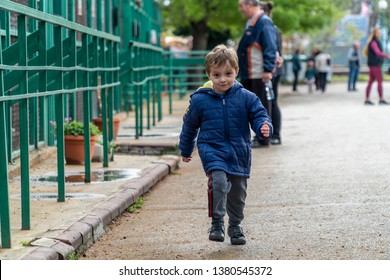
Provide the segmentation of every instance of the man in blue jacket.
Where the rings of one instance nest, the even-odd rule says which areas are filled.
[[[245,30],[238,47],[237,51],[239,62],[239,76],[241,84],[247,89],[255,93],[260,99],[263,105],[269,113],[271,103],[267,98],[265,83],[271,80],[275,70],[277,54],[276,37],[276,32],[275,27],[271,19],[264,12],[258,0],[239,0],[238,3],[240,12],[248,19]],[[252,142],[253,147],[269,144],[269,140],[256,138]]]

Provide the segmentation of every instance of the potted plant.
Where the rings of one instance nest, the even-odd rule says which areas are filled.
[[[85,161],[84,156],[84,127],[83,123],[74,120],[72,121],[68,119],[64,124],[64,129],[65,151],[65,157],[67,164],[84,164]],[[98,135],[101,133],[98,127],[92,123],[90,123],[90,161],[94,153],[95,143],[98,139]]]
[[[118,134],[120,122],[120,118],[116,117],[113,117],[114,133],[114,140],[116,140]],[[98,127],[99,130],[102,131],[103,131],[102,126],[102,121],[103,121],[101,117],[97,118],[94,118],[93,120],[93,124]],[[107,121],[108,123],[108,118]]]
[[[98,105],[98,116],[100,117],[95,118],[92,120],[94,124],[98,127],[100,131],[103,131],[102,127],[103,127],[102,123],[103,121],[101,116],[102,114],[102,104],[100,90],[97,90],[96,93]],[[113,132],[113,140],[116,140],[118,134],[120,122],[120,118],[116,117],[113,117],[113,123],[114,127]],[[98,82],[100,86],[100,76]]]

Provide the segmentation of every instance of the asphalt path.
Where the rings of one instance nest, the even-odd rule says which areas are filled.
[[[207,215],[207,178],[203,172],[199,158],[196,152],[191,163],[180,163],[180,167],[156,185],[143,198],[145,202],[138,213],[125,212],[111,224],[109,231],[80,258],[94,260],[314,260],[390,260],[390,187],[390,106],[379,106],[375,85],[372,90],[372,100],[376,106],[364,106],[364,84],[359,84],[359,92],[347,92],[345,84],[330,84],[325,94],[317,92],[309,94],[305,86],[300,87],[300,92],[292,94],[289,87],[281,88],[280,106],[282,113],[282,145],[253,149],[253,162],[243,225],[248,241],[244,246],[232,246],[228,238],[222,243],[209,241],[207,231],[211,222]],[[390,84],[384,83],[385,97],[390,101]]]

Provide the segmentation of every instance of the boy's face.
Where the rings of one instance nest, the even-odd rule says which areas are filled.
[[[207,74],[209,78],[213,83],[213,90],[218,93],[224,93],[230,88],[233,86],[236,76],[237,78],[238,71],[232,67],[229,63],[226,63],[223,67],[211,66],[210,68],[210,72],[208,73]]]

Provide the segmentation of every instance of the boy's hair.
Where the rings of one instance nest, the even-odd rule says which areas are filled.
[[[211,66],[222,67],[228,63],[235,69],[238,71],[238,59],[236,51],[232,48],[230,48],[222,44],[218,45],[206,55],[205,60],[206,72],[210,74],[210,70]]]

